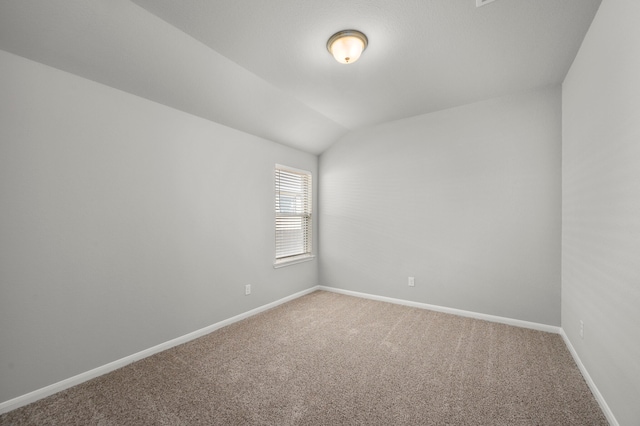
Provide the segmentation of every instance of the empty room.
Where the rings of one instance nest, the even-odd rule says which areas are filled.
[[[292,425],[640,425],[640,1],[629,0],[0,0],[0,425],[136,425],[149,424]]]

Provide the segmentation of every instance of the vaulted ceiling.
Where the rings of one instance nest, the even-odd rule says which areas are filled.
[[[346,132],[366,126],[562,82],[602,0],[498,0],[476,8],[476,0],[57,0],[4,0],[0,2],[0,49],[16,54],[240,130],[319,155]],[[338,64],[325,49],[327,39],[336,31],[353,28],[365,32],[370,44],[359,61],[349,65]]]

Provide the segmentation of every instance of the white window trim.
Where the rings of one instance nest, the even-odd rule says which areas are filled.
[[[305,262],[309,261],[314,260],[316,256],[312,254],[305,254],[299,256],[291,257],[283,259],[279,259],[274,262],[273,267],[275,269],[284,267]]]
[[[280,268],[313,260],[317,257],[313,253],[313,242],[311,242],[310,252],[309,252],[298,255],[281,258],[276,258],[276,254],[274,250],[274,259],[273,268]],[[294,173],[305,174],[311,176],[311,180],[313,181],[312,171],[300,169],[280,164],[275,164],[275,170],[282,170]],[[311,228],[309,232],[311,236],[311,241],[313,241],[313,202],[313,184],[310,191],[311,199]],[[274,223],[276,222],[277,214],[274,210]]]

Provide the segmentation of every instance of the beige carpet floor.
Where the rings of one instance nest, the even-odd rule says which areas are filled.
[[[607,425],[607,422],[562,340],[558,335],[414,308],[319,291],[224,328],[198,339],[150,357],[52,396],[0,416],[0,425],[10,425],[364,425]]]

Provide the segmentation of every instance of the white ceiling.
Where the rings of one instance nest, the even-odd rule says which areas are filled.
[[[498,0],[477,9],[475,0],[55,0],[0,0],[0,49],[2,49],[258,136],[317,154],[322,152],[349,130],[561,82],[568,71],[601,0]],[[326,40],[336,31],[352,28],[363,31],[369,37],[369,46],[358,62],[350,65],[337,64],[326,50]]]

